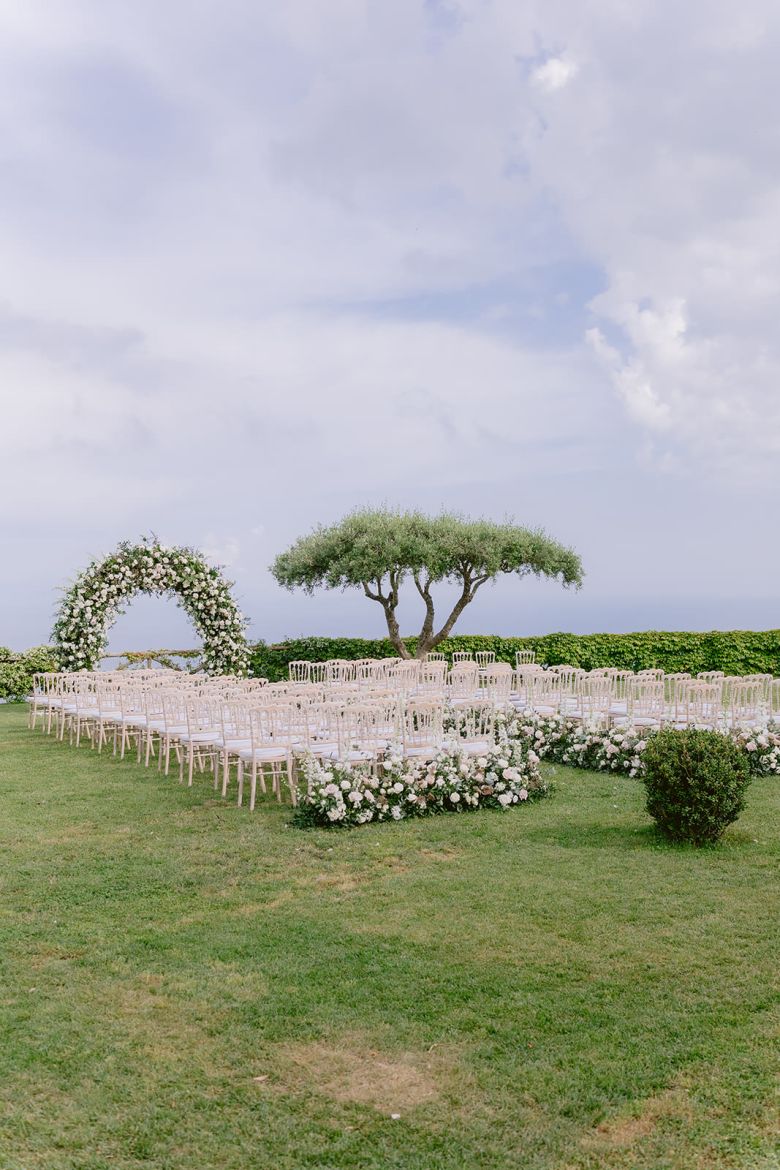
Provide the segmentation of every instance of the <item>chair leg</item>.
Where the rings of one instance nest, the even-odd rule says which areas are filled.
[[[257,776],[257,762],[253,757],[250,786],[250,801],[249,808],[250,812],[254,810],[256,798]]]

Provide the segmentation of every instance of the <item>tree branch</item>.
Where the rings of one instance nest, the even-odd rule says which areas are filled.
[[[389,638],[400,657],[407,659],[411,657],[409,651],[400,635],[400,629],[395,615],[398,602],[398,574],[390,572],[390,594],[385,594],[382,589],[381,577],[375,580],[375,589],[370,589],[370,582],[362,581],[363,590],[366,596],[382,605],[387,625]]]
[[[478,589],[485,583],[492,578],[494,574],[486,573],[476,576],[472,576],[473,566],[467,565],[464,574],[461,594],[438,633],[432,635],[429,640],[426,649],[433,649],[447,637],[466,606],[472,601]]]

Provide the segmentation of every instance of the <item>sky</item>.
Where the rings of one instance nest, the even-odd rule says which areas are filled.
[[[465,633],[780,627],[778,517],[780,505],[780,121],[780,6],[767,0],[487,0],[289,0],[280,6],[241,0],[0,0],[0,642],[18,649],[47,640],[62,586],[119,541],[155,532],[166,544],[195,545],[226,569],[254,636],[270,641],[301,634],[383,634],[382,610],[358,593],[291,594],[278,588],[267,567],[297,536],[364,504],[449,510],[541,527],[580,553],[587,574],[581,591],[509,578],[483,589],[458,626]],[[197,644],[184,616],[169,600],[138,598],[112,630],[113,650]],[[402,602],[402,627],[411,632],[421,621],[411,593]]]

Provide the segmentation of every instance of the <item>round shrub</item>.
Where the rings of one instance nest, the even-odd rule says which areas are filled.
[[[744,795],[751,778],[748,763],[744,753],[730,738],[715,731],[687,729],[662,731],[649,739],[643,755],[647,810],[663,833],[672,840],[701,846],[718,840],[728,825],[735,821],[744,807]]]

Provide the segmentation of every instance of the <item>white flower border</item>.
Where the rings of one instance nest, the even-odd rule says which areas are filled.
[[[175,598],[188,615],[203,642],[203,667],[211,674],[246,675],[249,658],[246,636],[246,621],[232,596],[230,583],[195,550],[183,547],[167,547],[152,539],[134,545],[124,541],[108,556],[89,565],[66,592],[55,622],[53,637],[61,670],[94,670],[106,648],[109,627],[124,611],[123,604],[138,593],[169,596]]]
[[[569,766],[598,771],[620,772],[634,778],[642,776],[642,754],[654,730],[625,727],[608,729],[575,721],[560,715],[542,716],[531,713],[519,713],[503,718],[505,733],[511,739],[518,738],[531,748],[543,759]],[[761,726],[734,728],[721,727],[719,731],[732,739],[746,752],[752,775],[780,775],[780,725],[768,721]]]
[[[538,755],[520,739],[510,740],[504,733],[484,756],[466,755],[454,740],[441,749],[432,760],[422,762],[405,759],[398,745],[392,745],[375,772],[365,765],[352,765],[306,756],[301,763],[302,783],[295,819],[300,827],[315,825],[351,827],[377,821],[393,821],[447,812],[464,812],[486,807],[509,809],[548,795],[552,784],[540,774]]]

